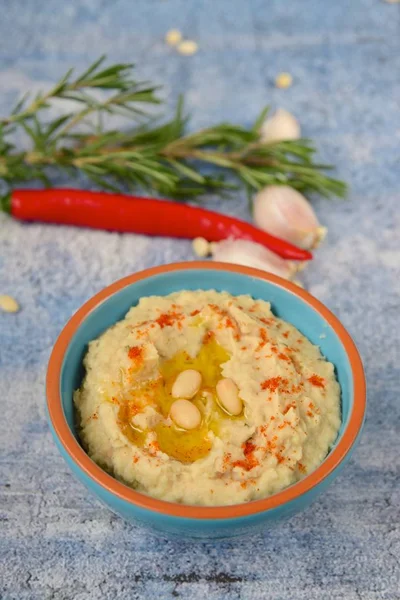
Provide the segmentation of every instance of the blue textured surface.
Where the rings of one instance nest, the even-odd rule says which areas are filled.
[[[82,384],[82,363],[88,343],[125,316],[132,305],[136,305],[141,297],[163,295],[181,290],[214,289],[228,292],[235,296],[246,293],[255,298],[270,302],[273,312],[296,327],[313,343],[320,346],[322,354],[335,365],[338,380],[341,387],[342,423],[335,446],[340,440],[347,426],[354,404],[353,389],[354,383],[351,365],[343,344],[334,329],[316,309],[293,293],[260,278],[246,276],[240,273],[207,269],[190,269],[190,267],[179,270],[142,279],[121,289],[90,310],[74,334],[63,357],[59,385],[63,410],[70,429],[76,438],[73,402],[73,392]],[[156,513],[126,502],[94,482],[86,473],[69,455],[64,448],[50,421],[51,429],[62,455],[80,481],[115,512],[134,523],[141,522],[163,533],[168,532],[182,537],[221,538],[259,532],[264,529],[270,529],[272,524],[306,508],[327,486],[337,475],[354,450],[354,443],[343,462],[325,479],[302,496],[269,510],[245,517],[237,517],[233,519],[184,519]],[[50,407],[54,407],[55,399],[50,397]]]
[[[400,7],[375,0],[223,1],[153,0],[77,1],[2,0],[0,24],[0,113],[6,113],[18,93],[47,86],[72,64],[82,68],[104,51],[114,60],[136,60],[141,76],[165,83],[165,95],[171,105],[179,92],[185,91],[193,127],[224,119],[249,124],[262,105],[269,102],[293,111],[301,120],[305,135],[313,136],[321,149],[321,160],[336,163],[341,176],[349,181],[353,190],[347,203],[319,201],[314,204],[330,235],[304,279],[308,288],[334,311],[353,334],[364,358],[369,386],[369,409],[363,437],[349,466],[314,507],[268,533],[246,542],[196,546],[177,541],[163,543],[120,520],[87,496],[85,489],[73,479],[52,441],[44,417],[44,381],[46,364],[53,342],[66,320],[88,297],[108,283],[135,270],[158,263],[191,258],[190,243],[19,223],[0,218],[0,292],[16,296],[24,309],[16,316],[0,314],[0,368],[1,388],[0,452],[1,486],[0,595],[1,599],[113,599],[158,598],[278,600],[304,599],[389,600],[400,599],[399,566],[400,547],[399,358],[398,333],[400,297],[399,206],[400,80]],[[195,57],[180,57],[165,46],[161,38],[169,27],[178,27],[201,44]],[[274,89],[274,75],[283,70],[291,71],[295,83],[289,91]],[[219,207],[233,214],[246,216],[246,199],[240,197]]]

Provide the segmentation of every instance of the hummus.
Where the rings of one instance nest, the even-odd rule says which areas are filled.
[[[321,464],[336,439],[341,422],[340,391],[333,367],[313,344],[294,327],[272,314],[269,303],[245,295],[235,297],[214,291],[182,291],[163,297],[145,297],[119,322],[90,344],[84,362],[86,373],[80,389],[75,392],[74,397],[81,440],[90,457],[99,465],[121,481],[139,491],[164,500],[197,505],[223,505],[240,503],[262,498],[277,492],[299,480]],[[175,390],[183,386],[176,379],[187,369],[198,374],[190,400],[177,400]],[[179,427],[174,417],[189,401],[194,429]],[[232,395],[232,389],[237,391],[234,414],[228,412],[218,395],[218,386]]]

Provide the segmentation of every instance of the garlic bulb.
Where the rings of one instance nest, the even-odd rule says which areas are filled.
[[[261,229],[269,233],[305,249],[315,248],[324,238],[327,230],[319,224],[318,220],[311,206],[304,196],[289,186],[272,185],[265,188],[256,194],[254,201],[254,210],[253,215],[255,224]]]
[[[284,278],[289,279],[297,270],[295,264],[280,257],[260,244],[251,241],[239,239],[227,239],[213,246],[213,260],[223,262],[237,264],[256,268],[273,273]]]
[[[266,119],[260,129],[260,140],[265,143],[299,139],[301,132],[299,123],[293,115],[284,109],[278,109],[272,117]]]

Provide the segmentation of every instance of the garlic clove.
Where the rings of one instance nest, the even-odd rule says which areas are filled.
[[[296,140],[300,138],[301,134],[300,126],[296,118],[289,112],[283,109],[278,109],[274,114],[274,115],[266,119],[260,129],[260,141],[264,143],[276,142],[288,140]]]
[[[326,228],[321,227],[315,213],[310,204],[302,194],[289,186],[276,186],[268,186],[256,194],[254,201],[254,210],[253,215],[255,224],[261,229],[305,249],[315,248],[323,239],[326,233]]]
[[[296,271],[295,263],[285,260],[260,244],[255,243],[251,241],[239,239],[227,239],[213,246],[213,260],[223,262],[242,265],[260,269],[275,274],[289,280]]]

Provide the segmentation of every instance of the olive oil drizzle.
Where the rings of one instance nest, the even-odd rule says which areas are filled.
[[[191,357],[186,351],[181,351],[160,365],[160,378],[146,383],[131,392],[131,396],[123,401],[118,412],[118,425],[124,434],[136,447],[144,447],[149,430],[142,431],[132,424],[132,419],[148,405],[152,406],[163,418],[152,430],[156,433],[158,446],[162,452],[183,463],[191,463],[207,456],[212,446],[212,434],[217,435],[224,420],[243,418],[230,416],[222,409],[217,400],[215,389],[217,383],[222,376],[222,365],[228,361],[231,356],[212,336],[205,339],[199,352],[196,357]],[[169,414],[172,403],[176,400],[171,393],[172,386],[178,374],[187,369],[194,369],[200,372],[202,376],[202,384],[200,390],[192,400],[202,414],[202,421],[200,427],[194,430],[188,431],[180,429],[174,424],[166,420]]]

